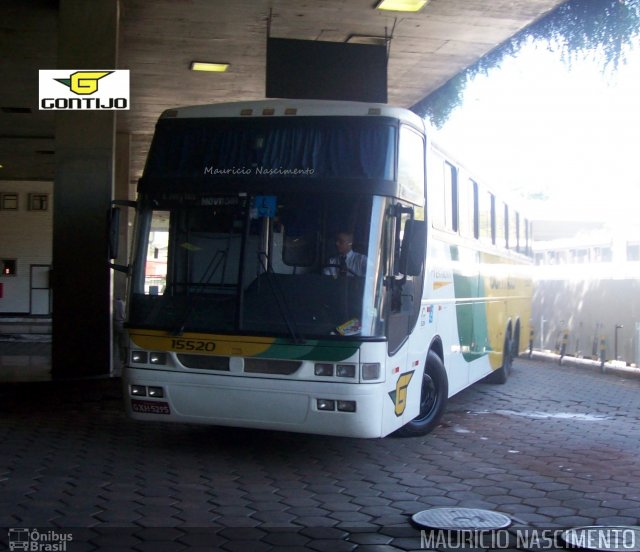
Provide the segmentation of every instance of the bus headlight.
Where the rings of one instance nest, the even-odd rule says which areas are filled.
[[[148,361],[148,357],[147,352],[134,350],[131,353],[131,362],[134,363],[146,364]]]
[[[314,366],[314,374],[317,376],[333,376],[333,364],[327,363],[316,363]]]
[[[321,411],[334,411],[336,407],[335,402],[335,400],[327,399],[317,399],[317,409]]]
[[[338,364],[336,367],[336,375],[339,377],[343,377],[354,378],[356,373],[356,366],[349,364]]]
[[[155,352],[151,352],[150,355],[150,359],[149,359],[151,364],[162,365],[166,364],[167,360],[167,356],[166,353]]]
[[[379,379],[380,375],[380,363],[363,363],[362,366],[362,380],[374,380]]]
[[[356,401],[338,400],[337,403],[337,410],[343,412],[356,412]]]

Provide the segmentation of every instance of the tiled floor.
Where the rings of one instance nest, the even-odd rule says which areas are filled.
[[[0,382],[51,381],[51,343],[47,341],[30,340],[22,338],[18,341],[14,340],[0,341]]]
[[[0,382],[37,381],[47,381],[51,379],[51,322],[50,318],[24,317],[12,317],[2,316],[0,320]]]
[[[71,550],[128,550],[319,551],[393,552],[422,549],[421,535],[409,522],[412,513],[441,506],[494,509],[512,517],[515,526],[531,530],[586,525],[638,525],[640,509],[640,380],[589,370],[519,359],[507,385],[477,384],[453,398],[440,426],[428,437],[360,440],[228,428],[131,421],[124,414],[119,379],[0,385],[0,528],[38,527],[74,536]],[[0,549],[7,538],[0,529]]]

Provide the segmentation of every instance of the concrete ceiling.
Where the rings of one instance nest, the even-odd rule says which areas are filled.
[[[132,135],[131,182],[139,178],[156,120],[161,112],[170,107],[226,101],[263,98],[265,93],[265,44],[269,12],[272,11],[271,32],[272,37],[344,42],[351,34],[383,36],[393,30],[388,69],[389,104],[410,107],[518,31],[560,4],[561,0],[433,0],[417,15],[374,10],[375,0],[121,0],[119,68],[131,70],[131,111],[118,113],[118,131]],[[0,68],[2,72],[0,101],[0,180],[53,180],[55,167],[54,113],[38,111],[38,69],[56,69],[58,4],[56,0],[2,0],[0,28]],[[192,60],[228,62],[232,65],[226,74],[190,72],[189,65]],[[6,108],[21,108],[17,113]]]

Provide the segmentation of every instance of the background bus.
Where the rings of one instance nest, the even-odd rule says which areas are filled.
[[[239,426],[360,437],[381,437],[398,430],[405,435],[424,434],[437,425],[448,397],[486,376],[505,382],[513,356],[528,338],[531,292],[527,271],[529,249],[528,222],[481,186],[431,141],[423,120],[407,110],[381,105],[293,100],[249,102],[182,108],[165,112],[159,120],[138,191],[136,230],[131,262],[127,325],[131,346],[124,374],[127,410],[133,418]],[[355,252],[366,256],[366,273],[336,275],[336,234],[348,234]]]

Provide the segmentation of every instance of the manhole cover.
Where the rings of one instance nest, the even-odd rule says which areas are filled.
[[[419,526],[430,529],[453,530],[496,530],[506,528],[511,524],[511,520],[508,516],[494,511],[468,508],[434,508],[416,513],[411,518],[413,522]]]
[[[587,550],[592,550],[604,552],[640,552],[640,527],[624,526],[586,526],[570,529],[562,532],[561,537],[564,542],[571,547]]]

